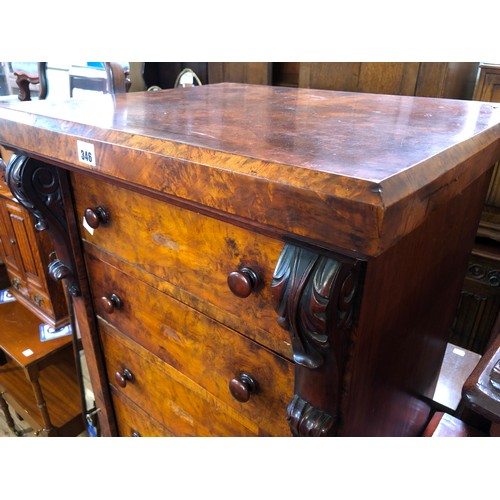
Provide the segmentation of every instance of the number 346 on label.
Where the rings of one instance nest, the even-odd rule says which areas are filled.
[[[77,141],[77,146],[78,158],[81,163],[90,164],[88,165],[96,166],[95,157],[94,145],[92,144],[81,141]]]

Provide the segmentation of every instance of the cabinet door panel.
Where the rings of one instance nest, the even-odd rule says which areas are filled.
[[[14,203],[7,202],[6,207],[15,241],[20,257],[25,274],[25,278],[28,283],[46,291],[44,284],[42,265],[38,256],[36,242],[33,234],[33,230],[30,226],[31,222],[29,215],[22,207]]]
[[[14,232],[10,220],[10,215],[7,209],[6,204],[3,200],[0,200],[1,225],[0,228],[2,232],[2,241],[3,259],[9,270],[15,271],[17,275],[21,276],[25,273],[22,272],[22,261],[16,241]]]

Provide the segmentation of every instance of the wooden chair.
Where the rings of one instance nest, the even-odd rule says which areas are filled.
[[[78,89],[88,91],[96,91],[113,94],[120,93],[125,93],[129,91],[131,84],[129,77],[129,71],[123,67],[119,62],[104,62],[101,67],[77,66],[72,66],[69,73],[70,83],[70,97],[73,97],[74,90]]]
[[[486,352],[477,366],[465,383],[462,391],[465,402],[471,409],[491,421],[490,436],[500,437],[500,312],[496,320],[494,328],[494,339],[490,344]]]
[[[500,437],[500,312],[499,312],[493,329],[494,337],[487,350],[463,384],[462,391],[462,400],[460,404],[463,408],[462,414],[459,418],[444,411],[436,411],[424,432],[423,437],[472,437],[483,436]],[[472,418],[477,421],[483,420],[488,426],[482,425],[480,429],[469,423]]]
[[[71,98],[75,88],[98,91],[105,93],[125,93],[129,91],[131,84],[129,77],[129,73],[119,62],[104,62],[101,69],[91,75],[88,74],[89,68],[80,67],[80,72],[70,73],[70,94]],[[49,80],[47,74],[47,62],[38,62],[36,72],[28,72],[21,70],[13,69],[12,74],[19,89],[19,93],[18,97],[20,101],[30,101],[33,97],[32,92],[34,86],[38,86],[38,99],[46,99],[49,91]]]
[[[46,62],[38,62],[38,73],[27,73],[21,70],[15,70],[14,74],[16,78],[16,83],[19,89],[19,101],[31,101],[31,86],[35,85],[39,85],[38,99],[45,99],[47,94],[48,88],[46,73]]]

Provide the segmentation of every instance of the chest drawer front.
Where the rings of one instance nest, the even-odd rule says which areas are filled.
[[[87,262],[97,314],[145,348],[185,375],[219,399],[254,422],[267,434],[288,435],[289,431],[285,418],[286,408],[293,394],[293,364],[234,331],[142,282],[131,277],[112,266],[88,254]],[[229,386],[236,390],[240,385],[241,372],[250,375],[258,385],[248,394],[249,400],[243,403],[233,396]],[[120,306],[109,310],[108,300],[114,295],[120,299]]]
[[[122,437],[168,437],[173,435],[168,430],[139,407],[114,388],[111,388],[111,395],[118,427],[118,435]]]
[[[228,407],[155,356],[122,335],[112,327],[101,320],[99,324],[101,339],[105,355],[107,375],[112,385],[112,390],[116,390],[141,408],[145,413],[149,414],[175,436],[251,436],[257,434],[257,428],[244,418],[239,416]],[[124,375],[126,370],[131,374],[122,387],[116,381],[116,374]]]
[[[242,329],[249,336],[286,356],[291,356],[290,340],[287,333],[280,328],[271,301],[270,285],[273,272],[283,246],[282,242],[257,234],[187,209],[181,208],[81,174],[73,174],[77,218],[81,223],[81,234],[85,240],[173,285],[169,293],[174,294],[180,289],[192,297],[190,304],[197,308],[210,304],[216,310],[204,312],[236,329]],[[241,286],[248,292],[256,280],[254,291],[244,298],[234,295],[227,284],[230,273],[241,273],[235,277],[235,286]],[[89,230],[84,228],[83,219],[88,207],[94,211],[93,220],[98,227]],[[96,207],[105,208],[109,222],[103,223],[98,220],[105,220]],[[256,328],[270,333],[259,337]],[[220,312],[225,316],[221,318],[215,316]]]

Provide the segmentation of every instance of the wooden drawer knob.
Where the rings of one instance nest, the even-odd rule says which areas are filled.
[[[107,224],[109,221],[109,211],[105,207],[99,206],[95,208],[87,208],[84,214],[85,220],[90,227],[94,229],[98,228],[100,224]]]
[[[122,372],[118,371],[115,374],[115,380],[118,385],[123,388],[127,386],[127,382],[134,382],[135,378],[133,374],[128,368],[123,368]]]
[[[238,297],[245,298],[249,296],[257,287],[259,283],[259,277],[252,269],[244,267],[239,270],[232,272],[228,275],[227,282],[232,293]]]
[[[105,296],[101,297],[101,301],[102,305],[103,308],[106,313],[111,314],[116,310],[114,309],[120,309],[123,307],[123,303],[122,299],[118,296],[116,294],[112,293],[109,297]]]
[[[258,385],[254,377],[246,372],[241,372],[229,382],[229,388],[232,395],[238,402],[244,403],[248,401],[251,395],[255,393],[257,390]]]

